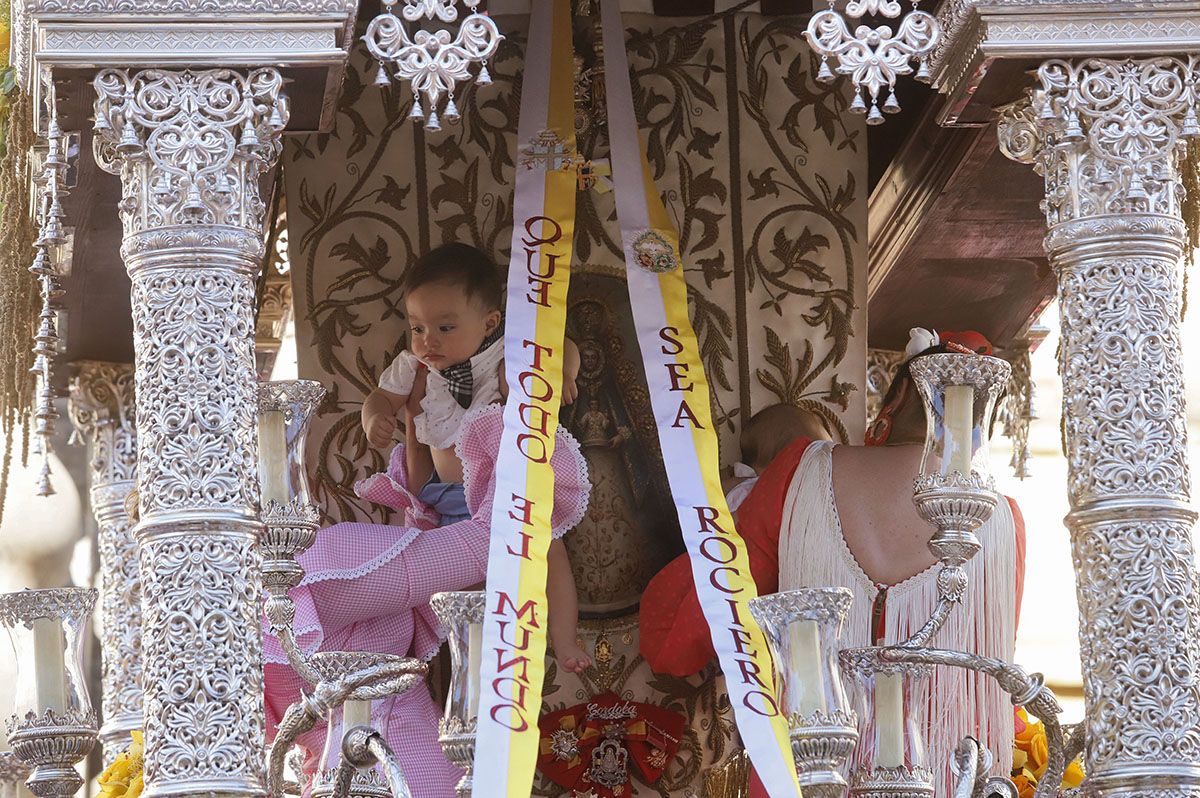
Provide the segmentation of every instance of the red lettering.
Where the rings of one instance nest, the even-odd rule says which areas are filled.
[[[700,525],[700,532],[724,535],[730,534],[719,526],[716,522],[720,516],[720,512],[717,508],[709,506],[694,506],[693,508],[697,513],[698,518]]]
[[[549,457],[545,440],[535,435],[528,433],[522,433],[517,436],[516,444],[522,455],[532,462],[537,463],[546,463]]]
[[[549,300],[549,296],[550,282],[533,276],[528,276],[528,283],[532,290],[527,295],[527,302],[547,308],[551,307]]]
[[[494,706],[491,711],[490,714],[493,721],[515,732],[522,732],[528,728],[528,723],[520,712],[517,711],[514,705],[505,703]],[[516,717],[520,722],[516,725],[512,725],[511,722],[502,719],[497,715],[504,710],[510,710],[510,714]]]
[[[761,671],[756,663],[750,660],[741,660],[737,660],[742,676],[742,684],[756,684],[764,689],[769,689],[769,686],[763,682],[759,675]]]
[[[755,651],[745,649],[742,645],[747,645],[751,643],[750,633],[740,628],[728,628],[734,640],[735,647],[738,653],[753,657],[758,656]]]
[[[536,617],[537,607],[537,603],[532,599],[527,601],[519,610],[505,591],[499,591],[497,606],[493,614],[499,616],[503,616],[509,611],[515,614],[518,619],[523,619],[527,612],[529,615],[528,623],[534,628],[540,628]],[[506,604],[510,610],[504,609]]]
[[[701,543],[699,548],[702,555],[710,561],[719,564],[727,564],[733,561],[737,555],[737,548],[730,539],[721,537],[712,536],[704,539]],[[719,558],[721,546],[728,547],[728,557],[724,559]],[[709,544],[714,543],[719,544],[716,548],[717,554],[711,553]]]
[[[545,402],[550,400],[554,395],[554,391],[553,387],[546,379],[536,372],[530,371],[520,372],[519,378],[519,382],[523,390],[528,398],[534,401]],[[536,378],[541,384],[541,392],[535,395],[531,388],[531,379]]]
[[[523,341],[523,348],[529,349],[531,346],[534,350],[532,362],[532,367],[537,371],[542,371],[541,355],[544,353],[549,357],[553,357],[553,349],[535,342],[527,339]]]
[[[750,691],[743,698],[743,704],[749,709],[757,714],[766,717],[774,717],[778,715],[779,711],[774,698],[766,692],[760,691]],[[756,697],[762,701],[763,707],[755,706],[751,699]]]
[[[733,623],[739,626],[744,626],[743,622],[740,619],[740,615],[738,602],[733,599],[726,599],[726,601],[729,606]]]
[[[505,632],[510,623],[508,620],[498,622],[500,638],[504,643],[514,649],[523,651],[528,649],[530,641],[531,632],[528,628],[519,625],[515,627],[523,636],[519,646],[516,641],[506,639]]]
[[[510,510],[509,516],[512,520],[516,520],[528,525],[532,523],[532,511],[533,503],[527,499],[513,492],[511,499],[515,504],[514,509],[522,513],[520,516],[516,515]]]
[[[556,270],[556,262],[558,255],[553,253],[541,253],[536,250],[527,248],[527,272],[530,277],[545,280],[552,278]],[[542,273],[541,268],[535,269],[534,266],[535,260],[540,260],[540,254],[545,254],[547,264],[545,273]]]
[[[521,670],[520,676],[516,677],[526,683],[528,682],[528,675],[527,670],[529,662],[529,658],[522,655],[518,655],[507,661],[504,660],[504,655],[505,649],[497,648],[495,651],[497,655],[497,663],[496,672],[501,673],[506,670],[519,666]]]
[[[744,592],[744,588],[733,589],[728,586],[719,583],[717,577],[719,572],[729,572],[735,575],[740,575],[740,572],[735,568],[727,566],[722,566],[711,570],[709,577],[710,584],[716,589],[729,595],[735,595]]]
[[[686,363],[670,362],[665,364],[673,386],[669,389],[673,392],[689,392],[694,390],[694,384],[688,383],[686,386],[682,385],[682,380],[686,378],[690,366]]]
[[[562,228],[554,219],[544,216],[535,216],[527,219],[524,226],[526,233],[530,238],[521,240],[526,247],[537,246],[556,243],[562,236]],[[548,237],[543,234],[538,235],[533,232],[533,227],[535,223],[540,221],[548,224],[553,228],[553,233]],[[545,228],[543,225],[543,232]]]
[[[668,344],[671,344],[674,348],[670,349],[666,346],[661,346],[661,353],[664,355],[678,355],[684,351],[683,345],[675,336],[679,334],[678,328],[671,326],[667,326],[660,329],[659,335],[662,340]]]
[[[515,551],[509,546],[505,546],[508,553],[528,560],[532,560],[529,550],[529,545],[532,535],[523,532],[519,534],[522,540],[520,551]],[[509,517],[512,517],[511,512]]]
[[[540,432],[543,436],[548,438],[550,434],[550,415],[544,407],[537,405],[521,403],[518,409],[519,417],[528,430],[532,432]],[[540,422],[536,423],[533,420],[534,412],[531,411],[536,411],[539,415]]]
[[[691,408],[687,405],[686,400],[681,401],[674,421],[671,427],[678,428],[684,426],[682,422],[685,417],[694,429],[705,429],[698,420]]]
[[[493,680],[493,689],[496,695],[502,698],[506,697],[500,690],[500,684],[507,682],[512,683],[515,687],[513,698],[515,705],[521,709],[525,709],[528,685],[512,677],[499,677]]]

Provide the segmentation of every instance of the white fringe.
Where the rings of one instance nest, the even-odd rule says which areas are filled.
[[[846,546],[832,491],[832,443],[816,442],[808,446],[790,486],[783,510],[784,525],[780,538],[780,591],[802,587],[845,586],[854,591],[854,601],[843,633],[842,648],[870,645],[872,605],[878,591]],[[1008,501],[1000,501],[991,519],[979,531],[984,550],[966,566],[970,583],[962,606],[952,612],[944,627],[934,637],[932,645],[1012,661],[1015,641],[1016,581],[1015,567],[1016,549],[1014,521]],[[926,736],[927,764],[935,773],[935,796],[952,796],[953,783],[948,764],[959,741],[969,735],[981,741],[994,755],[993,775],[1010,774],[1013,738],[1013,708],[1009,697],[989,677],[954,668],[936,668],[930,686],[930,712],[922,724]],[[937,602],[936,566],[887,589],[884,643],[900,643],[926,622]],[[865,724],[860,719],[860,732],[866,740]]]

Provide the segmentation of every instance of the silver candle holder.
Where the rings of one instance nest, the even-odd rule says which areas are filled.
[[[258,383],[259,474],[262,497],[261,520],[264,526],[260,542],[263,584],[267,595],[265,610],[272,632],[279,641],[291,665],[302,678],[314,684],[319,677],[298,645],[293,630],[296,609],[287,592],[302,581],[305,572],[296,559],[315,543],[321,513],[311,499],[305,462],[305,443],[311,417],[327,392],[320,383],[308,379]]]
[[[482,651],[482,626],[484,618],[486,595],[480,591],[442,592],[433,596],[430,603],[434,612],[447,630],[452,666],[451,682],[444,715],[439,725],[439,742],[448,760],[465,772],[456,788],[457,798],[471,798],[473,787],[473,765],[476,743],[477,720],[480,692],[480,670]]]
[[[914,503],[919,514],[936,529],[927,546],[942,564],[937,581],[939,601],[930,619],[902,645],[913,647],[926,645],[965,596],[968,579],[965,566],[982,548],[977,531],[991,516],[999,503],[988,461],[990,426],[997,399],[1008,382],[1012,370],[1008,362],[989,356],[946,353],[923,356],[913,360],[908,367],[924,404],[927,428],[920,469],[914,484]]]
[[[8,741],[16,760],[33,771],[24,784],[39,798],[69,798],[84,784],[74,765],[84,759],[96,744],[98,733],[97,717],[91,705],[82,666],[83,635],[98,596],[94,589],[65,588],[49,590],[30,590],[0,595],[0,623],[6,628],[17,657],[17,676],[14,693],[16,711],[7,722]]]
[[[923,718],[922,710],[928,707],[932,665],[913,662],[892,662],[883,657],[881,647],[842,650],[840,657],[841,670],[853,687],[854,702],[862,720],[862,741],[854,752],[851,771],[850,794],[853,798],[933,798],[933,773],[927,765],[924,739],[918,719]]]
[[[755,598],[748,603],[750,611],[765,633],[781,672],[778,686],[780,705],[788,720],[792,753],[802,793],[811,798],[839,798],[846,793],[847,783],[840,772],[858,741],[857,718],[847,699],[838,668],[838,645],[842,627],[853,600],[852,592],[844,588],[815,588],[793,590]]]

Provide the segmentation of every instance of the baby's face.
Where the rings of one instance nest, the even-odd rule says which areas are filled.
[[[443,283],[430,283],[410,291],[404,299],[411,330],[410,348],[413,354],[432,368],[440,370],[469,360],[478,350],[486,336],[496,328],[500,320],[499,310],[487,311],[459,285]]]

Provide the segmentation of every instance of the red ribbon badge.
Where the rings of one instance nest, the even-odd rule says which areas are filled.
[[[631,764],[647,784],[655,783],[678,750],[686,721],[684,715],[650,704],[627,701],[609,691],[587,702],[543,716],[539,722],[541,738],[538,762],[540,771],[557,785],[572,790],[576,798],[628,798],[631,794]]]

